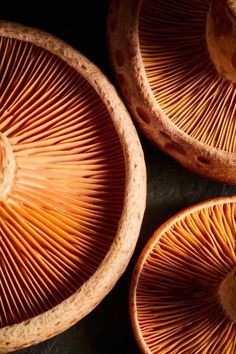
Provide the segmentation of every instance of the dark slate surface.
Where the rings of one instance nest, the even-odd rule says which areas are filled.
[[[180,210],[190,205],[213,197],[236,194],[236,187],[228,186],[224,184],[218,184],[188,172],[172,159],[159,151],[154,147],[140,134],[141,140],[144,150],[148,174],[148,190],[147,207],[142,229],[135,253],[126,272],[113,290],[93,312],[66,332],[50,340],[30,348],[15,352],[21,354],[139,354],[140,352],[135,342],[130,325],[128,310],[128,296],[131,272],[141,250],[156,228],[163,222]],[[110,0],[87,0],[84,2],[78,1],[76,7],[72,1],[58,2],[54,4],[50,2],[50,9],[48,3],[26,3],[21,1],[16,4],[6,2],[0,12],[1,19],[14,21],[39,28],[49,32],[61,38],[79,50],[100,67],[115,85],[108,60],[105,42],[105,27],[106,15]]]

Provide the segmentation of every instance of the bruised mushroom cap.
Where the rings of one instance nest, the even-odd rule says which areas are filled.
[[[227,80],[227,66],[230,65],[236,80],[236,50],[235,35],[229,31],[230,39],[222,33],[227,25],[236,32],[236,14],[232,25],[230,14],[224,8],[228,6],[235,9],[235,1],[215,0],[211,2],[213,10],[209,6],[210,0],[169,0],[123,0],[117,1],[113,0],[110,10],[107,31],[109,52],[118,83],[123,94],[124,99],[140,127],[153,143],[179,161],[182,165],[195,172],[213,179],[229,183],[236,183],[236,141],[235,137],[236,127],[235,97],[236,93],[235,83]],[[209,36],[213,31],[214,24],[221,31],[217,38]],[[224,54],[225,48],[229,48],[229,62],[225,61]],[[223,55],[217,54],[214,50],[218,45],[222,47]],[[216,18],[212,26],[211,17],[211,10]],[[217,14],[213,12],[216,6]],[[219,16],[221,20],[216,24]]]
[[[135,130],[128,114],[112,86],[98,69],[83,56],[63,42],[44,32],[16,24],[0,22],[0,210],[0,352],[7,352],[45,340],[66,329],[91,311],[111,289],[123,272],[132,254],[139,232],[145,205],[145,167],[141,147]]]
[[[181,212],[169,220],[155,232],[143,251],[137,263],[132,279],[130,298],[130,311],[134,332],[137,340],[143,353],[157,354],[188,353],[210,354],[217,353],[236,353],[235,335],[236,331],[236,292],[235,273],[236,259],[235,255],[236,237],[236,197],[214,199],[197,205]]]

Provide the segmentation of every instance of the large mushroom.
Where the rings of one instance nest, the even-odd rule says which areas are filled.
[[[125,269],[135,247],[145,206],[145,168],[141,146],[130,118],[112,86],[98,69],[82,55],[60,40],[41,31],[16,24],[1,22],[0,27],[0,352],[4,353],[45,340],[63,331],[91,311],[112,288]]]
[[[130,298],[130,311],[134,332],[143,354],[180,354],[184,353],[199,354],[232,354],[236,352],[236,257],[235,253],[236,243],[236,196],[211,200],[186,209],[169,220],[155,232],[143,251],[137,263],[132,279]]]
[[[112,64],[125,101],[142,129],[153,143],[179,161],[182,165],[195,172],[213,179],[229,183],[236,183],[236,141],[235,137],[236,129],[236,113],[235,108],[236,98],[236,44],[235,40],[236,26],[236,0],[230,0],[122,0],[118,1],[113,0],[108,20],[108,45]]]

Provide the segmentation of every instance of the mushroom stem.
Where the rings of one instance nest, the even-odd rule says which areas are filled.
[[[224,312],[225,312],[228,318],[233,321],[236,321],[236,268],[234,268],[227,276],[223,281],[220,286],[219,293]]]
[[[13,151],[11,146],[7,138],[1,132],[0,134],[0,201],[6,200],[9,193],[13,184],[14,175],[15,169],[15,163]]]
[[[211,0],[207,16],[206,29],[206,35],[208,50],[212,60],[219,74],[226,79],[230,81],[236,82],[236,0]]]

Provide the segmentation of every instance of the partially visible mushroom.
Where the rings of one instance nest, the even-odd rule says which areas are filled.
[[[143,353],[156,354],[190,353],[195,354],[232,354],[236,352],[236,256],[235,252],[236,244],[236,196],[211,200],[189,208],[181,212],[168,221],[155,232],[140,256],[133,274],[130,297],[130,311],[134,332],[137,340]]]
[[[113,0],[108,20],[108,44],[112,64],[125,101],[142,129],[152,142],[175,158],[186,167],[195,172],[217,180],[229,183],[236,183],[236,112],[235,108],[236,96],[236,43],[235,39],[236,29],[236,2],[232,0],[178,0],[125,0],[117,1]]]
[[[0,352],[4,353],[45,340],[61,332],[83,317],[99,303],[115,284],[123,272],[132,254],[139,232],[145,205],[145,168],[141,146],[129,116],[113,87],[96,67],[79,53],[63,42],[44,32],[16,24],[0,22]]]

